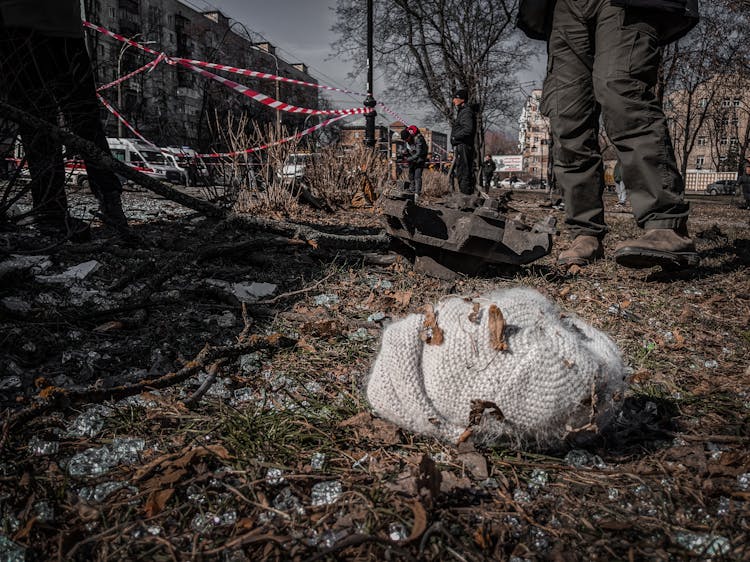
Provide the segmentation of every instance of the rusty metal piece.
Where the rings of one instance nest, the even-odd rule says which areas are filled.
[[[551,217],[531,227],[519,220],[509,218],[505,212],[507,208],[504,201],[498,199],[454,194],[448,200],[431,205],[415,203],[413,193],[399,192],[385,199],[384,210],[387,232],[412,248],[418,257],[429,257],[416,262],[425,266],[434,262],[453,271],[474,274],[486,263],[520,265],[532,262],[549,254],[556,223],[555,218]],[[439,268],[436,276],[445,278],[446,272]],[[429,270],[436,268],[426,267],[424,273],[435,274]]]

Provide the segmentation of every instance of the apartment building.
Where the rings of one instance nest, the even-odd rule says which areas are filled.
[[[523,175],[527,180],[538,179],[546,179],[548,166],[550,158],[549,150],[550,146],[550,135],[549,120],[541,113],[540,108],[542,93],[542,89],[534,89],[527,98],[522,110],[519,120],[519,149],[523,159]]]
[[[691,176],[709,177],[706,172],[725,173],[737,173],[742,160],[750,154],[750,84],[745,77],[718,75],[701,84],[694,91],[676,91],[666,97],[664,105],[679,167],[685,164],[687,189],[702,189],[702,184],[693,186],[689,180]]]
[[[304,126],[305,116],[275,111],[233,91],[182,66],[161,63],[152,72],[144,72],[102,93],[142,135],[160,145],[175,144],[219,148],[228,129],[252,131],[252,124],[294,129]],[[252,41],[252,34],[241,22],[230,20],[219,11],[200,12],[178,0],[84,0],[86,19],[167,55],[266,72],[306,82],[315,82],[304,63],[286,61],[277,55],[272,44]],[[89,45],[99,84],[105,84],[142,66],[154,58],[137,49],[93,31],[88,31]],[[318,89],[291,84],[227,74],[209,69],[251,89],[293,105],[317,109],[319,105]],[[133,136],[108,111],[103,111],[108,136]]]

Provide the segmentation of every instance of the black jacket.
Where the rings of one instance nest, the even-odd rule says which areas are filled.
[[[451,131],[451,144],[454,146],[462,144],[472,147],[474,146],[476,130],[476,119],[474,110],[467,102],[459,107],[454,124]]]
[[[426,141],[424,137],[420,132],[413,139],[411,143],[409,154],[406,159],[409,163],[420,165],[424,165],[426,162],[428,150]]]
[[[610,0],[612,5],[637,10],[639,17],[651,15],[659,22],[659,28],[662,35],[661,44],[667,44],[677,40],[689,32],[699,22],[698,0]],[[518,17],[516,25],[530,38],[534,39],[545,40],[549,37],[552,23],[552,16],[556,0],[520,0]]]
[[[493,159],[488,160],[483,160],[482,165],[482,171],[484,175],[492,175],[496,169],[496,165]]]

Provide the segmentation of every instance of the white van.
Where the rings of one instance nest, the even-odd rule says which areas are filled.
[[[127,138],[106,138],[113,156],[113,157],[144,173],[149,176],[165,181],[181,184],[187,184],[187,173],[182,169],[169,164],[165,156],[158,148],[137,139]]]
[[[207,185],[209,177],[209,172],[205,163],[195,150],[189,147],[179,147],[172,146],[160,148],[169,164],[180,170],[184,176],[186,186]]]

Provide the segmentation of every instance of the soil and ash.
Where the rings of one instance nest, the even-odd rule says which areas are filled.
[[[750,559],[750,395],[748,391],[750,344],[750,213],[727,202],[695,201],[691,225],[702,260],[698,269],[684,273],[622,270],[610,258],[573,274],[556,269],[553,255],[521,269],[488,268],[480,276],[445,282],[415,273],[410,261],[394,254],[338,251],[211,221],[137,192],[125,194],[135,230],[149,245],[126,244],[96,228],[91,244],[57,246],[28,227],[0,232],[0,398],[5,409],[0,466],[0,559],[227,560],[603,560]],[[612,336],[623,350],[634,381],[615,425],[599,440],[554,451],[536,451],[516,443],[484,450],[466,441],[453,447],[410,435],[369,414],[361,390],[385,321],[419,310],[447,294],[478,295],[491,288],[531,285]],[[381,225],[377,209],[356,209],[325,216],[306,211],[303,220],[334,233],[372,233]],[[560,210],[541,207],[541,194],[515,194],[511,205],[531,222]],[[609,213],[608,256],[617,241],[637,234],[629,214]],[[98,403],[85,403],[112,386],[137,385],[141,392]],[[184,381],[155,388],[148,384],[182,372]],[[274,333],[295,344],[249,346],[248,341],[275,342]],[[55,407],[28,410],[44,398],[55,395]],[[80,193],[72,199],[85,210],[91,203]],[[570,242],[556,237],[555,252]],[[9,424],[26,410],[23,423]]]

